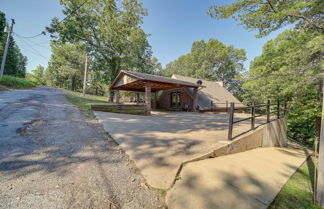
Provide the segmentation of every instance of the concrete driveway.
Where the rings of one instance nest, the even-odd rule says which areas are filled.
[[[95,112],[98,119],[102,122],[105,129],[121,146],[135,163],[151,186],[158,188],[166,189],[170,187],[175,177],[181,163],[201,156],[227,143],[228,114],[200,113],[174,112],[153,112],[152,116],[143,116],[102,112]],[[250,121],[244,123],[236,124],[234,130],[234,135],[247,131],[250,127]],[[235,114],[237,119],[249,116],[245,114]]]

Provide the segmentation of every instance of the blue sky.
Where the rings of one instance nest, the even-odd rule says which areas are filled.
[[[248,68],[250,62],[256,56],[261,54],[263,44],[268,40],[274,38],[280,31],[275,32],[264,38],[260,39],[254,38],[255,32],[249,32],[232,19],[221,20],[213,19],[206,14],[209,5],[229,3],[232,1],[230,0],[141,0],[148,11],[148,16],[145,17],[143,27],[146,33],[150,34],[149,41],[153,49],[153,54],[164,66],[168,63],[189,52],[193,41],[202,40],[207,40],[210,38],[218,39],[227,45],[233,45],[237,48],[242,48],[246,50],[248,59],[245,63],[245,67]],[[49,25],[53,16],[63,20],[62,8],[59,4],[59,0],[0,0],[0,10],[5,13],[7,19],[15,18],[16,23],[13,31],[21,36],[32,36],[40,33],[45,27]],[[39,64],[46,66],[51,54],[50,47],[50,37],[48,35],[30,39],[22,39],[16,36],[15,39],[23,54],[28,57],[27,71],[31,71]]]

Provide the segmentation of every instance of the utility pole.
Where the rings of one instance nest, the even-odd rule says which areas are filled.
[[[320,138],[319,145],[318,164],[317,184],[316,191],[317,189],[316,196],[316,201],[319,206],[324,207],[324,95],[322,95],[322,114],[321,123]],[[324,91],[324,85],[322,85],[322,94]],[[324,74],[321,75],[321,76],[324,82]]]
[[[13,25],[15,24],[15,20],[13,19],[11,19],[12,23],[11,21],[11,25],[9,29],[6,43],[3,56],[0,70],[0,79],[3,76],[4,70],[6,59],[7,54],[10,41],[11,33],[12,35]]]
[[[86,90],[87,75],[87,71],[88,57],[89,56],[85,55],[85,65],[84,74],[83,89],[83,96],[85,96]]]

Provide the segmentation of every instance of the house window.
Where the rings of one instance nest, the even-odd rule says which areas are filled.
[[[171,107],[180,107],[180,93],[178,92],[172,92],[171,95]]]

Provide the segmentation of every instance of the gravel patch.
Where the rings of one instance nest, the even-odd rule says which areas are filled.
[[[78,109],[67,101],[60,90],[44,87],[29,90],[7,91],[0,93],[0,208],[6,209],[11,208],[31,208],[35,209],[52,208],[107,208],[144,209],[165,208],[164,199],[160,192],[148,187],[135,165],[110,137],[105,133],[101,125],[95,120],[90,120],[81,115]]]

